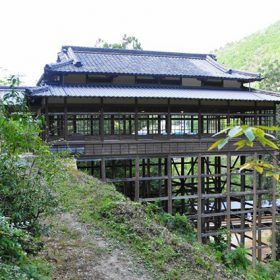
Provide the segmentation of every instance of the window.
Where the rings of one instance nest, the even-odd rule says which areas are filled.
[[[165,115],[151,114],[153,115],[144,114],[143,115],[139,115],[138,120],[138,135],[145,135],[162,134],[166,134],[166,117]]]
[[[87,75],[87,81],[85,82],[90,83],[111,83],[113,79],[113,77],[112,76],[102,75]]]
[[[124,114],[126,115],[120,114],[105,114],[104,117],[104,134],[109,135],[127,135],[134,134],[135,130],[135,125],[134,116],[129,114]]]
[[[225,115],[203,115],[203,133],[206,134],[212,134],[216,133],[225,128],[226,128],[227,124],[227,116]]]
[[[160,78],[159,82],[161,83],[159,84],[168,85],[181,85],[182,83],[181,78],[179,77],[163,77],[165,78]]]
[[[194,135],[198,133],[198,116],[196,115],[181,114],[179,115],[172,115],[171,118],[171,134],[180,135]]]
[[[158,84],[158,79],[154,77],[150,76],[137,76],[136,79],[136,84]]]
[[[49,118],[49,135],[51,136],[55,136],[62,137],[64,133],[63,130],[64,124],[64,120],[63,115],[50,115]]]
[[[203,80],[202,82],[202,86],[209,87],[223,87],[223,80]]]
[[[98,135],[99,133],[99,116],[97,115],[83,114],[79,114],[77,115],[68,115],[67,119],[68,133],[69,134],[92,135]]]

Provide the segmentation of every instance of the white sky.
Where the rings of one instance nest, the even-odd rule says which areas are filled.
[[[6,74],[19,74],[23,75],[22,79],[25,84],[33,85],[42,73],[45,64],[55,61],[57,53],[63,45],[93,46],[99,37],[110,42],[119,42],[123,34],[134,35],[140,40],[144,49],[149,50],[155,50],[189,52],[209,52],[232,41],[238,40],[251,33],[264,28],[280,19],[280,0],[174,0],[170,1],[164,0],[142,0],[138,1],[126,0],[29,0],[0,0],[0,17],[1,35],[0,48],[0,67],[7,69]]]

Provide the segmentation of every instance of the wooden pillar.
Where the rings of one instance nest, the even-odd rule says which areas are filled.
[[[104,183],[106,180],[106,167],[105,160],[103,157],[101,160],[101,179]]]
[[[104,141],[104,100],[105,99],[101,98],[101,102],[100,117],[99,129],[100,133],[100,137],[101,141]]]
[[[272,260],[276,260],[277,243],[276,240],[276,217],[277,211],[276,202],[277,186],[277,182],[273,177],[272,181],[273,185],[272,186],[272,233],[271,244],[271,248]],[[277,166],[277,160],[278,152],[274,152],[273,155],[273,165],[276,166]]]
[[[49,118],[48,103],[48,97],[46,97],[45,100],[45,119],[46,123],[45,136],[45,140],[48,141],[49,139]]]
[[[241,175],[240,182],[241,183],[240,190],[241,192],[245,192],[245,184],[246,184],[245,180],[245,176],[244,171],[241,171]],[[240,199],[241,206],[241,210],[242,212],[245,211],[245,206],[246,200],[244,195],[242,195]],[[241,222],[240,220],[241,225],[241,229],[244,229],[245,227],[245,215],[243,212],[241,215]],[[240,241],[242,245],[245,245],[245,232],[241,232],[240,235]],[[245,164],[246,160],[245,156],[240,156],[240,165],[241,165]]]
[[[201,109],[201,102],[199,99],[198,104],[199,107],[198,112],[198,135],[200,139],[201,137],[201,136],[203,133],[203,121]]]
[[[170,98],[168,98],[168,107],[166,127],[166,131],[168,136],[172,135],[171,134],[171,113],[170,102]]]
[[[135,198],[134,196],[135,201],[139,201],[140,193],[140,181],[139,183],[140,172],[139,157],[136,157],[135,162]]]
[[[256,267],[256,236],[257,238],[256,232],[257,214],[257,172],[254,168],[253,173],[253,216],[252,235],[252,265],[255,270]],[[257,160],[257,153],[254,153],[254,160]]]
[[[68,110],[67,105],[67,97],[64,97],[64,113],[63,117],[64,117],[63,121],[64,125],[63,123],[64,128],[63,132],[64,138],[66,141],[68,132],[67,119],[67,114]]]
[[[171,157],[172,156],[168,155],[167,160],[167,168],[168,184],[168,213],[172,214],[172,182],[171,178],[172,174],[171,174],[172,172],[171,167],[172,169],[171,163],[172,165],[171,161]]]
[[[230,101],[227,101],[227,125],[230,125]]]
[[[199,242],[202,242],[202,161],[201,154],[199,154],[198,157],[198,177],[197,194],[198,198],[197,205],[197,238]]]
[[[138,138],[138,132],[139,128],[138,123],[138,100],[139,99],[135,98],[135,117],[134,115],[135,123],[135,140],[139,139]]]
[[[227,193],[226,200],[226,206],[227,228],[227,250],[230,251],[231,249],[231,199],[230,195],[231,189],[231,154],[229,153],[227,153],[227,177],[226,182],[227,180],[227,184],[226,195]]]

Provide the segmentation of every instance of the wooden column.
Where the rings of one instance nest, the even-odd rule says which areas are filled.
[[[140,191],[140,184],[139,180],[140,174],[140,170],[139,157],[136,157],[135,162],[135,197],[135,201],[139,201]]]
[[[138,138],[138,132],[139,128],[138,123],[138,100],[139,99],[135,98],[135,117],[134,115],[135,121],[135,140],[139,139]]]
[[[171,167],[172,169],[171,163],[172,165],[171,161],[171,157],[172,156],[168,155],[167,160],[167,172],[168,180],[168,184],[167,188],[168,186],[167,192],[168,190],[168,213],[172,214],[172,182],[171,178],[172,174],[171,174],[172,172]]]
[[[134,199],[135,201],[139,201],[140,191],[140,184],[139,180],[140,174],[140,170],[139,157],[136,157],[135,162],[135,188]]]
[[[101,160],[101,179],[104,183],[106,180],[106,167],[105,160],[103,157]]]
[[[199,99],[198,104],[199,108],[198,113],[198,135],[200,139],[203,132],[203,122],[201,108],[201,102]]]
[[[253,170],[253,215],[252,234],[252,265],[255,270],[256,266],[256,236],[257,238],[256,232],[257,214],[257,171],[255,170]],[[257,153],[254,153],[254,160],[257,160]]]
[[[244,229],[245,227],[245,214],[242,212],[245,211],[245,204],[246,200],[244,194],[240,199],[242,215],[241,213],[241,222],[240,220],[241,225],[241,229]],[[245,176],[244,171],[241,171],[241,179],[240,177],[241,186],[240,190],[241,192],[245,192],[245,184],[246,186],[245,180]],[[242,245],[245,245],[245,232],[241,232],[240,235],[240,241]],[[241,165],[245,164],[246,160],[245,156],[240,156],[240,163]]]
[[[170,102],[170,98],[168,98],[168,105],[166,125],[166,131],[168,136],[172,135],[171,134],[171,113]]]
[[[68,111],[67,104],[67,97],[64,97],[64,113],[63,118],[64,116],[63,120],[64,130],[63,129],[64,138],[66,141],[68,132],[67,121],[67,115]]]
[[[45,100],[45,117],[46,125],[45,134],[46,132],[45,136],[45,140],[48,141],[49,139],[49,118],[48,103],[48,97],[46,97]]]
[[[99,127],[100,137],[101,141],[104,141],[104,100],[105,99],[101,98],[101,103],[100,116],[100,120]]]
[[[227,248],[229,252],[231,249],[231,199],[230,195],[231,189],[231,154],[229,153],[227,153],[227,183],[226,194],[227,194],[226,198],[226,202],[227,208],[226,206],[227,228],[227,242],[228,247]]]
[[[198,157],[198,175],[197,194],[198,198],[197,205],[197,238],[199,242],[202,242],[202,216],[201,218],[202,212],[202,161],[201,154],[199,154]]]
[[[276,260],[276,252],[277,248],[276,235],[276,217],[277,211],[276,202],[277,186],[277,182],[273,177],[272,181],[273,185],[272,186],[272,233],[271,246],[272,260]],[[273,161],[273,165],[276,166],[277,166],[277,160],[278,152],[274,152],[273,154],[274,156]]]

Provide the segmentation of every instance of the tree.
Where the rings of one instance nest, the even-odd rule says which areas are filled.
[[[127,49],[142,50],[141,44],[138,39],[134,36],[128,36],[125,34],[124,34],[120,43],[109,43],[100,38],[96,41],[95,46],[96,47],[103,48],[122,49]]]
[[[266,89],[267,90],[276,91],[280,92],[280,60],[276,59],[275,59],[271,61],[266,61],[266,62],[262,64],[258,70],[258,72],[262,73],[262,74],[265,78],[264,80],[260,82],[260,88]]]

